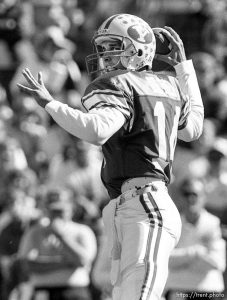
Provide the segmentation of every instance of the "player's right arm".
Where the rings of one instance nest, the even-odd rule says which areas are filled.
[[[182,112],[178,129],[178,138],[185,141],[191,141],[199,138],[202,133],[203,127],[204,113],[204,109],[199,87],[198,84],[196,74],[191,60],[187,60],[175,66],[175,71],[176,69],[177,76],[181,91],[183,95],[184,100]]]
[[[178,129],[178,138],[188,142],[199,138],[202,133],[204,116],[204,109],[199,87],[196,75],[193,64],[191,60],[187,60],[186,57],[183,43],[179,36],[171,27],[165,26],[162,32],[168,39],[171,43],[172,47],[172,51],[167,55],[161,55],[162,59],[171,65],[174,66],[182,95],[182,109]]]

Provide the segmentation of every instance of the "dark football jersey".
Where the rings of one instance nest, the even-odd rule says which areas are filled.
[[[101,174],[102,180],[108,191],[111,198],[115,198],[121,194],[121,187],[124,181],[130,178],[141,177],[149,177],[159,179],[169,183],[171,175],[171,169],[177,137],[177,133],[178,129],[183,129],[186,125],[188,112],[190,108],[188,103],[181,93],[177,79],[173,75],[165,73],[156,73],[144,71],[139,72],[127,71],[112,72],[100,77],[94,81],[88,86],[82,99],[82,103],[88,112],[106,107],[112,107],[117,109],[122,112],[126,119],[125,125],[108,140],[102,147],[104,157]]]

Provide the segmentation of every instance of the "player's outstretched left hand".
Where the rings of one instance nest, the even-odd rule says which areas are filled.
[[[182,41],[178,34],[170,27],[166,26],[162,29],[162,32],[167,38],[170,42],[172,47],[172,49],[169,54],[165,55],[156,54],[156,58],[165,62],[173,66],[174,66],[186,60],[186,58],[184,46]]]
[[[40,72],[38,73],[38,77],[37,81],[31,73],[30,70],[26,68],[26,69],[23,70],[22,73],[29,85],[29,87],[23,85],[18,83],[17,85],[21,91],[28,95],[35,98],[35,99],[40,106],[44,108],[47,103],[54,100],[46,88],[43,82],[42,75],[42,73]]]

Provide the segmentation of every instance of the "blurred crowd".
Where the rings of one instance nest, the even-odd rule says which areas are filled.
[[[19,92],[16,83],[23,83],[22,70],[27,67],[35,74],[42,71],[46,87],[55,98],[76,108],[83,110],[80,100],[85,88],[91,79],[86,74],[85,56],[92,52],[92,35],[101,22],[109,16],[116,13],[128,13],[135,14],[143,18],[153,27],[172,26],[181,37],[184,43],[187,57],[193,59],[205,108],[205,118],[203,134],[199,140],[191,143],[178,142],[173,169],[173,179],[170,185],[170,192],[182,215],[184,233],[171,260],[169,281],[167,285],[166,299],[175,299],[181,291],[216,292],[223,299],[227,286],[225,241],[227,237],[227,0],[142,0],[0,0],[0,300],[108,300],[108,283],[99,282],[105,273],[97,269],[93,273],[103,240],[103,227],[101,219],[102,208],[109,200],[99,176],[102,160],[102,154],[99,148],[84,142],[72,136],[59,127],[33,99]],[[192,274],[199,274],[196,278]]]

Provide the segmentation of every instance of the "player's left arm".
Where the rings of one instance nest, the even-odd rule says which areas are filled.
[[[89,108],[89,113],[85,113],[77,109],[69,107],[68,105],[54,99],[50,94],[44,85],[41,72],[38,75],[38,79],[37,81],[28,69],[24,69],[23,74],[29,85],[29,87],[19,84],[18,85],[21,91],[33,97],[41,107],[43,107],[61,127],[71,134],[90,143],[97,145],[102,145],[116,132],[124,125],[127,119],[125,115],[116,107],[106,106],[100,107],[93,109]]]

